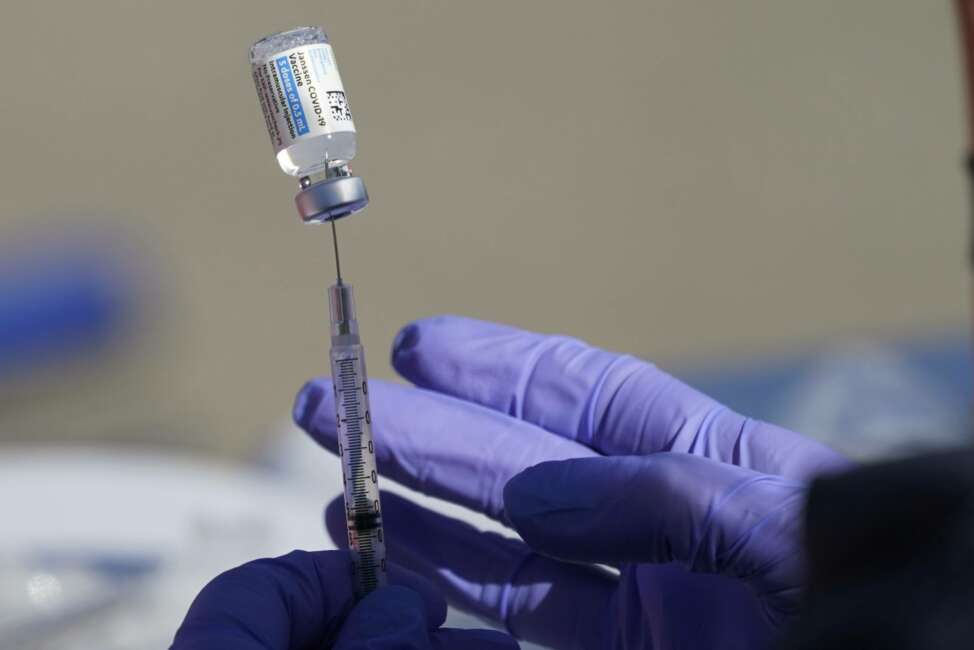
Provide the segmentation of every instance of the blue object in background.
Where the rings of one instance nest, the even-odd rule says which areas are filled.
[[[103,238],[82,231],[73,237],[66,235],[53,237],[34,234],[5,245],[0,252],[0,379],[52,363],[103,350],[107,344],[122,336],[136,311],[138,274],[118,247],[117,237]]]
[[[815,437],[851,457],[863,460],[893,457],[972,442],[970,408],[973,390],[970,340],[966,332],[955,332],[935,337],[930,335],[880,342],[850,341],[808,351],[773,361],[730,363],[676,371],[677,376],[738,411]]]

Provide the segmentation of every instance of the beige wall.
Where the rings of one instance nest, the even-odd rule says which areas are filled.
[[[716,355],[767,354],[830,337],[962,326],[966,317],[966,193],[961,168],[963,129],[959,60],[950,3],[909,0],[686,2],[510,2],[231,2],[131,0],[50,3],[6,0],[0,8],[0,188],[0,237],[44,216],[103,215],[124,222],[168,276],[156,327],[145,334],[138,352],[73,376],[79,387],[0,420],[10,438],[58,435],[165,436],[241,452],[288,407],[303,378],[325,371],[327,347],[324,289],[333,274],[328,231],[300,226],[290,205],[295,183],[277,170],[262,124],[246,62],[246,49],[257,36],[298,24],[323,24],[331,34],[359,129],[361,151],[354,167],[367,181],[374,202],[367,212],[340,224],[344,269],[356,286],[373,375],[388,377],[387,346],[398,326],[415,317],[451,311],[567,333],[664,361]]]

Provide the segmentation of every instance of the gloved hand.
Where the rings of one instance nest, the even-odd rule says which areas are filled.
[[[512,650],[518,647],[511,637],[495,631],[440,628],[446,617],[446,604],[441,594],[423,578],[397,567],[390,568],[390,585],[371,593],[358,603],[354,603],[350,556],[344,551],[294,552],[279,558],[256,560],[221,574],[205,586],[193,603],[175,637],[171,650],[337,650],[394,648],[425,650],[440,649]]]
[[[818,473],[844,468],[847,462],[826,447],[784,429],[740,416],[640,359],[597,350],[570,338],[545,336],[464,318],[438,317],[407,325],[394,342],[393,365],[419,389],[375,381],[370,388],[379,468],[383,474],[427,494],[462,504],[512,525],[528,544],[486,533],[388,494],[383,497],[389,556],[431,579],[456,606],[502,622],[515,636],[560,648],[766,648],[796,610],[802,582],[800,524],[807,479]],[[305,385],[295,404],[295,420],[325,447],[336,451],[331,382],[322,378]],[[328,520],[337,541],[345,535],[339,508],[331,507]],[[618,577],[593,563],[618,566]]]

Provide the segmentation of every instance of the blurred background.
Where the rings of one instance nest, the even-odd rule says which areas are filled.
[[[69,647],[93,612],[116,623],[99,647],[159,647],[206,578],[235,560],[328,542],[320,526],[320,505],[338,491],[327,463],[288,423],[293,396],[305,379],[327,372],[327,286],[333,278],[330,232],[300,223],[291,204],[297,185],[276,166],[250,78],[246,49],[260,36],[298,25],[323,25],[330,34],[358,128],[359,153],[352,167],[366,180],[373,201],[366,211],[339,224],[344,272],[355,285],[372,377],[392,379],[387,350],[396,330],[412,319],[448,311],[577,337],[652,360],[742,411],[818,436],[857,458],[876,458],[965,438],[969,395],[967,220],[963,78],[952,5],[905,0],[697,3],[657,0],[593,2],[208,2],[129,0],[52,3],[7,0],[0,9],[0,57],[5,62],[0,115],[0,511],[4,517],[0,564],[0,628],[21,647]],[[132,630],[117,607],[132,607],[134,592],[157,625]]]

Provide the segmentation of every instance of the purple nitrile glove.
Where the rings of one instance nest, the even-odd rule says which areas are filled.
[[[256,560],[221,574],[207,584],[194,601],[176,635],[171,650],[343,650],[364,649],[447,650],[472,648],[476,650],[512,650],[518,647],[514,640],[496,631],[440,628],[446,617],[446,604],[441,594],[423,578],[399,567],[390,567],[390,586],[378,589],[355,604],[350,557],[345,551],[294,552],[279,558]]]
[[[393,348],[394,367],[419,389],[374,381],[371,391],[378,463],[382,473],[423,492],[473,508],[514,526],[528,544],[477,530],[389,494],[383,498],[389,556],[432,579],[455,605],[502,622],[516,636],[561,648],[758,648],[770,646],[779,629],[796,613],[802,581],[800,527],[807,480],[819,473],[843,469],[848,463],[823,445],[781,428],[740,416],[642,360],[594,349],[574,339],[541,335],[460,317],[439,317],[413,323],[402,330]],[[296,421],[328,449],[336,450],[331,384],[325,379],[308,383],[294,406]],[[345,531],[331,507],[328,524],[340,540]],[[618,566],[619,577],[593,563]]]

